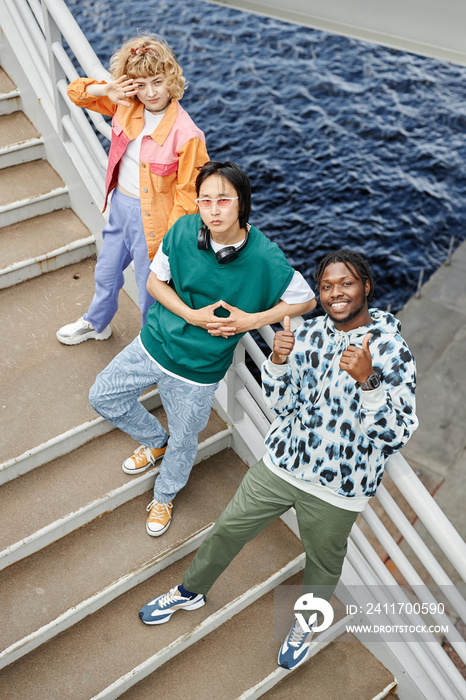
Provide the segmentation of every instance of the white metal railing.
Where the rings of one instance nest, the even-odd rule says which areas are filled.
[[[456,619],[466,622],[466,601],[458,589],[385,486],[380,485],[376,499],[384,509],[384,515],[398,530],[404,543],[415,556],[410,558],[395,540],[371,505],[361,514],[370,532],[367,537],[358,525],[354,526],[351,534],[348,558],[358,578],[361,590],[355,597],[360,607],[370,599],[370,588],[375,589],[380,597],[375,603],[385,604],[385,623],[391,627],[402,624],[415,627],[436,625],[445,629],[443,634],[462,661],[466,664],[466,643],[455,626]],[[397,454],[389,458],[386,469],[388,476],[437,543],[443,553],[462,578],[466,580],[466,544],[402,456]],[[428,698],[466,698],[466,682],[443,649],[440,641],[430,632],[417,636],[414,643],[412,636],[391,645],[387,644],[397,656],[399,663],[417,664],[427,678],[425,687],[420,683],[418,690]],[[263,440],[274,416],[264,404],[260,388],[254,376],[245,364],[245,351],[258,368],[266,355],[249,333],[241,340],[242,352],[237,353],[231,371],[239,381],[227,383],[229,392],[235,391],[235,397],[229,396],[227,404],[231,407],[236,400],[237,407],[230,410],[239,423],[246,415]],[[375,543],[395,565],[406,585],[400,587],[369,540]],[[433,580],[436,589],[435,595],[411,562],[417,559]],[[270,326],[260,330],[260,334],[271,348],[274,333]],[[342,577],[343,586],[354,582],[354,578],[345,580],[345,568]],[[382,635],[377,641],[386,642]]]
[[[392,650],[402,662],[406,672],[414,676],[421,668],[421,676],[416,685],[426,699],[435,698],[439,700],[461,700],[464,696],[464,680],[433,635],[415,635],[417,620],[415,615],[406,615],[406,621],[414,628],[414,632],[404,629],[403,616],[398,615],[395,620],[397,627],[397,642],[385,639],[385,632],[381,634],[379,642],[384,642],[398,648]],[[384,629],[390,628],[393,622],[393,615],[390,614],[392,605],[407,605],[409,600],[383,563],[380,557],[376,556],[366,538],[360,534],[356,525],[352,532],[348,549],[348,559],[356,573],[357,584],[352,589],[357,591],[355,598],[362,610],[367,609],[368,603],[372,598],[372,604],[382,606],[377,618]],[[403,659],[406,652],[414,658],[414,664],[403,663]]]
[[[466,645],[455,627],[451,628],[449,617],[440,610],[435,598],[405,554],[400,548],[371,507],[370,506],[363,512],[363,517],[397,568],[402,572],[407,583],[414,588],[421,604],[425,605],[425,609],[437,625],[449,627],[445,635],[464,663],[466,663]],[[463,618],[465,618],[465,603],[452,582],[441,568],[432,554],[432,559],[438,569],[442,571],[445,587],[443,591],[444,595]],[[360,529],[354,529],[360,541],[363,536]],[[422,540],[412,528],[420,543],[424,544]]]
[[[108,79],[109,75],[94,52],[63,0],[1,0],[9,14],[10,19],[22,41],[21,52],[27,54],[40,79],[39,84],[33,86],[41,100],[46,96],[48,103],[52,105],[52,112],[49,116],[63,142],[72,144],[74,149],[67,149],[77,165],[85,185],[93,184],[92,193],[98,192],[103,200],[103,195],[108,157],[95,132],[81,110],[73,105],[66,95],[67,84],[80,76],[75,66],[79,66],[81,73],[102,80]],[[97,131],[110,141],[111,128],[102,115],[88,111],[89,118]],[[73,58],[74,64],[65,49],[66,44]]]
[[[103,194],[107,156],[98,138],[82,111],[70,103],[66,96],[67,83],[78,76],[78,71],[64,48],[65,43],[83,74],[106,80],[108,75],[66,6],[62,0],[0,0],[21,39],[21,57],[28,55],[38,77],[38,85],[33,86],[42,102],[52,105],[50,117],[65,145],[71,142],[70,157],[79,159],[79,171],[85,184],[90,182]],[[350,540],[347,564],[343,571],[342,582],[349,589],[356,584],[361,584],[360,592],[354,592],[355,599],[361,604],[371,596],[370,586],[380,587],[381,602],[403,602],[412,598],[427,605],[437,601],[409,558],[396,542],[373,509],[369,508],[363,517],[370,534],[365,536],[358,525],[354,527]],[[385,643],[405,673],[428,700],[466,697],[466,684],[435,637],[431,634],[426,640],[421,638],[416,642]],[[227,417],[239,435],[247,416],[250,443],[258,444],[257,437],[264,438],[273,415],[264,405],[258,384],[246,365],[245,352],[259,368],[265,356],[258,345],[248,333],[236,350],[233,364],[224,382]],[[401,455],[395,455],[388,460],[387,474],[457,571],[466,579],[466,545]],[[434,611],[433,619],[440,625],[448,621],[449,630],[445,635],[462,660],[466,659],[464,642],[450,621],[456,616],[466,622],[466,602],[431,551],[384,486],[380,486],[376,499],[383,508],[385,515],[401,534],[405,545],[410,547],[442,592],[449,605],[449,616]],[[408,586],[410,598],[396,582],[371,544],[370,539],[375,541],[393,562]],[[110,138],[110,128],[101,115],[89,112],[89,117],[97,130],[106,138]],[[273,338],[273,329],[266,327],[259,331],[270,348]],[[402,618],[414,624],[423,617],[414,612]],[[386,618],[388,622],[395,621],[388,605]],[[293,318],[293,328],[298,324]],[[377,642],[385,642],[382,636]]]

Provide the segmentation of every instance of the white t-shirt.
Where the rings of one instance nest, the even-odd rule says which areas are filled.
[[[126,191],[139,198],[140,197],[139,180],[139,169],[140,153],[143,137],[147,136],[153,133],[165,114],[153,114],[145,108],[143,114],[144,120],[144,125],[143,129],[136,139],[129,142],[120,162],[118,177],[118,184],[122,186]]]

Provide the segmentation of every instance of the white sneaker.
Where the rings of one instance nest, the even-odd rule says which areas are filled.
[[[82,317],[75,322],[64,326],[57,331],[56,336],[60,343],[67,345],[74,345],[79,344],[90,339],[101,340],[106,340],[112,335],[112,331],[109,325],[101,332],[97,333],[91,323],[84,320]]]

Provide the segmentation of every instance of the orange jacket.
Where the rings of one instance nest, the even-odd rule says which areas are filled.
[[[172,101],[158,126],[152,134],[144,138],[141,147],[139,173],[141,212],[149,256],[152,260],[166,232],[180,216],[197,212],[195,187],[196,169],[208,161],[204,135],[177,101]],[[85,92],[88,84],[105,84],[90,78],[79,78],[68,85],[68,96],[74,104],[112,117],[112,135],[106,180],[105,209],[109,194],[117,185],[119,164],[129,142],[135,139],[143,129],[144,123],[143,115],[144,105],[133,99],[130,107],[115,104],[106,97],[95,97]]]

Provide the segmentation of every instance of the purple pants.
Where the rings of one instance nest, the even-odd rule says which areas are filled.
[[[109,220],[102,233],[103,243],[95,269],[95,293],[87,313],[83,315],[84,319],[90,322],[97,332],[102,332],[112,319],[118,308],[118,295],[124,283],[123,272],[133,260],[138,291],[138,304],[141,311],[141,327],[145,322],[147,310],[156,300],[147,292],[146,285],[150,270],[150,264],[141,215],[140,200],[126,195],[117,189],[113,191],[110,208]]]

